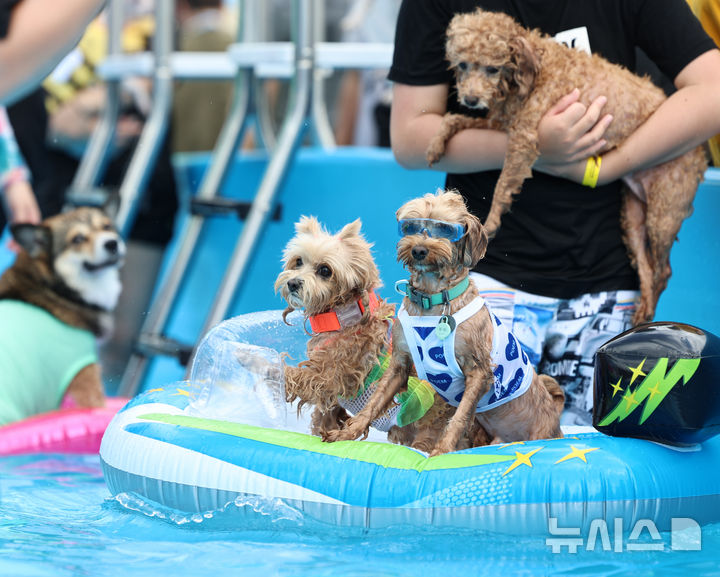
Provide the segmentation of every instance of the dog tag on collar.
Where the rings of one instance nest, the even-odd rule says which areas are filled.
[[[438,338],[442,340],[446,339],[454,330],[456,326],[456,322],[451,315],[442,315],[436,327],[435,331]]]

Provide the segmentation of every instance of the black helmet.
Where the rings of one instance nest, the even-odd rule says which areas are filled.
[[[720,432],[720,339],[712,334],[690,325],[670,322],[655,322],[638,326],[623,333],[601,346],[595,356],[593,422],[595,428],[608,435],[642,438],[673,445],[686,446],[700,443]]]

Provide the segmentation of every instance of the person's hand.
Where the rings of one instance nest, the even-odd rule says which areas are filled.
[[[19,180],[9,183],[4,193],[5,203],[7,209],[9,213],[9,220],[13,223],[27,223],[38,224],[41,220],[41,214],[33,191],[29,183],[25,180]]]
[[[535,166],[542,172],[544,167],[549,166],[548,172],[555,173],[564,171],[551,165],[574,164],[600,152],[607,144],[603,137],[613,118],[610,114],[601,116],[602,110],[607,101],[606,97],[600,95],[587,107],[579,101],[580,91],[576,89],[564,97],[545,114],[539,123],[538,132],[540,156]]]
[[[7,185],[4,194],[4,203],[11,223],[25,223],[38,224],[41,220],[41,214],[33,191],[29,183],[25,180],[17,180]],[[14,240],[11,240],[7,246],[14,252],[18,252],[20,248]]]

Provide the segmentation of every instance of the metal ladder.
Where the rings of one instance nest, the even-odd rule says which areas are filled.
[[[201,335],[224,318],[253,250],[272,209],[276,193],[297,150],[304,130],[305,120],[311,116],[311,98],[314,74],[313,29],[313,0],[296,0],[294,4],[294,29],[295,33],[294,72],[290,87],[289,113],[284,122],[266,170],[248,213],[228,266],[202,330]],[[136,393],[147,368],[151,356],[160,354],[176,356],[181,363],[187,364],[194,347],[171,341],[162,334],[177,294],[188,268],[206,216],[194,213],[189,219],[175,260],[151,307],[150,313],[142,327],[135,352],[130,359],[119,389],[121,395],[130,396]],[[251,65],[237,62],[238,70],[235,81],[235,94],[231,110],[221,132],[208,169],[195,198],[207,208],[222,208],[212,201],[217,195],[243,135],[250,103]]]

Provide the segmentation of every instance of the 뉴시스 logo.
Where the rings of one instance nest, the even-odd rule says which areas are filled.
[[[582,536],[580,527],[559,527],[557,518],[550,516],[548,526],[551,537],[546,538],[546,545],[552,548],[552,553],[576,553],[580,547],[588,551],[626,552],[637,551],[664,551],[667,544],[667,538],[663,538],[653,521],[648,519],[640,519],[633,524],[628,534],[622,518],[614,518],[611,532],[605,519],[596,519],[591,522],[586,535]],[[670,551],[700,551],[702,544],[702,534],[700,525],[694,520],[689,518],[672,518],[669,539]]]

